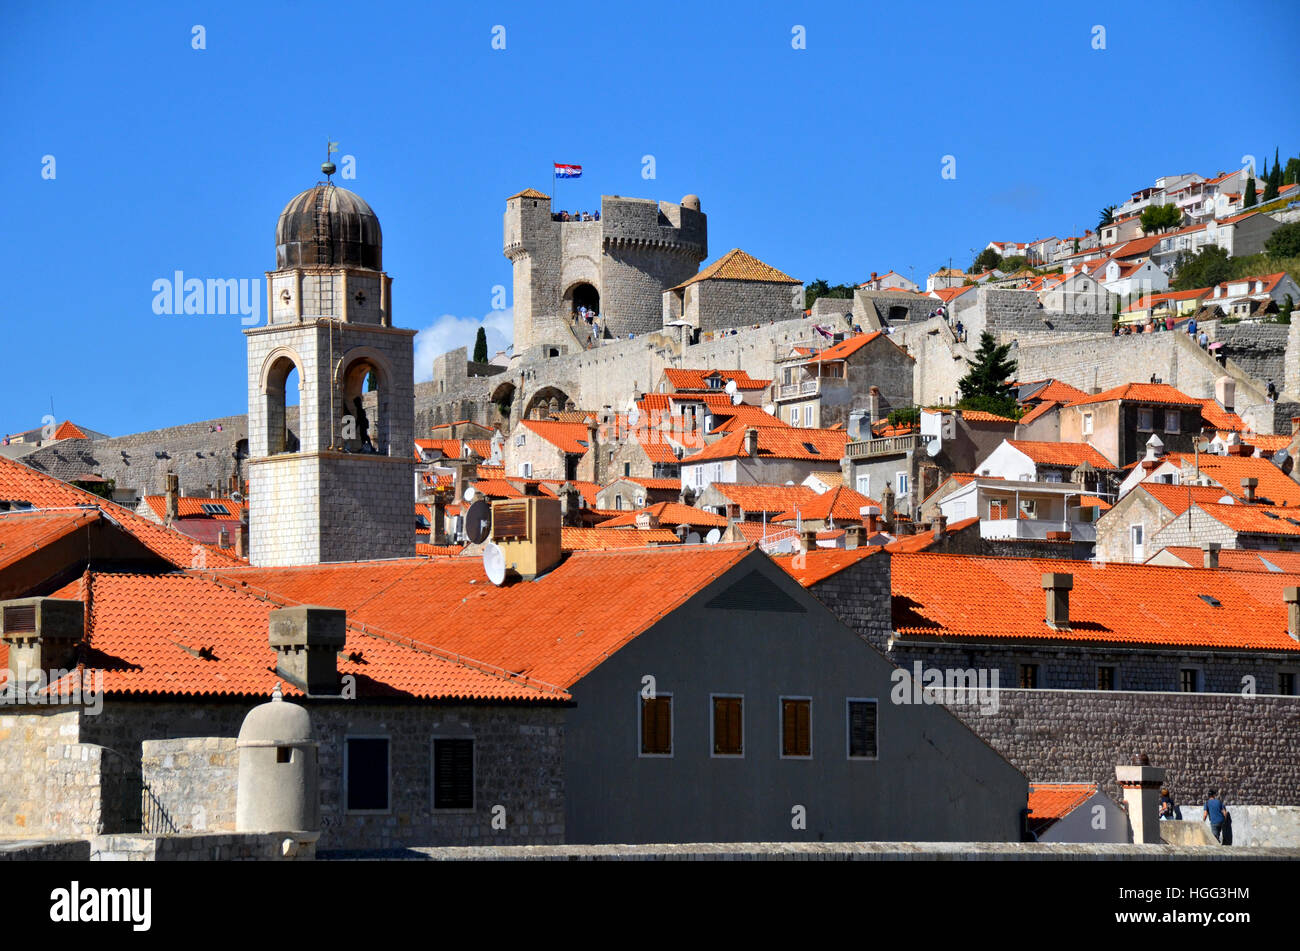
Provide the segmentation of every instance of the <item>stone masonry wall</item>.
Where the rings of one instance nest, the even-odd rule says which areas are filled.
[[[239,755],[234,737],[189,737],[142,741],[141,765],[148,805],[144,810],[142,831],[148,833],[196,833],[234,830],[236,805]]]
[[[699,325],[702,330],[748,327],[796,318],[802,314],[803,293],[801,285],[769,282],[722,280],[701,281],[697,286],[697,301]]]
[[[1228,357],[1244,370],[1263,383],[1272,380],[1281,388],[1285,383],[1287,370],[1286,366],[1287,346],[1291,329],[1290,325],[1259,323],[1241,323],[1237,324],[1220,324],[1216,338],[1224,342],[1224,349]]]
[[[1132,753],[1148,753],[1152,764],[1168,769],[1167,779],[1175,799],[1186,809],[1202,801],[1211,786],[1223,792],[1229,805],[1300,806],[1300,762],[1294,738],[1300,733],[1300,698],[1206,694],[1031,690],[1002,689],[996,714],[982,715],[977,704],[953,704],[950,709],[1034,782],[1098,782],[1111,797],[1121,800],[1114,765],[1129,762]]]

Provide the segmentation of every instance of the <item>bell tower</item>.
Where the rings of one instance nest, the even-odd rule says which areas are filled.
[[[276,271],[267,272],[267,325],[246,330],[248,356],[250,561],[255,566],[283,566],[415,556],[413,465],[413,330],[392,327],[391,279],[382,269],[382,237],[378,218],[363,199],[329,181],[336,167],[328,162],[321,166],[327,179],[294,197],[281,213],[276,230]],[[290,427],[285,385],[296,370],[299,396],[297,426]]]

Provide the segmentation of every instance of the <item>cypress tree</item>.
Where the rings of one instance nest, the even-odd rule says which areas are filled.
[[[477,332],[473,355],[473,362],[484,363],[488,362],[488,349],[486,335],[484,327],[480,327]]]
[[[1254,177],[1249,177],[1247,181],[1245,193],[1243,201],[1243,207],[1248,208],[1257,205],[1257,197]]]

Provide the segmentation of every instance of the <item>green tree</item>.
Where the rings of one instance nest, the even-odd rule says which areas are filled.
[[[1027,266],[1028,260],[1026,256],[1022,255],[1004,257],[999,267],[1004,273],[1010,274]]]
[[[1277,198],[1282,180],[1281,169],[1278,159],[1278,151],[1275,149],[1274,165],[1272,171],[1264,176],[1266,181],[1262,201],[1267,202]]]
[[[1300,256],[1300,222],[1292,222],[1279,227],[1265,240],[1264,249],[1266,254],[1276,257],[1289,257]]]
[[[1292,296],[1288,293],[1279,309],[1277,322],[1283,324],[1291,324],[1291,316],[1294,306]]]
[[[1257,205],[1257,196],[1254,176],[1250,176],[1247,180],[1246,188],[1243,203],[1243,207],[1248,208]]]
[[[1154,234],[1178,225],[1181,221],[1181,212],[1176,205],[1151,205],[1144,209],[1140,218],[1140,224],[1145,234]]]
[[[1294,157],[1289,159],[1285,167],[1283,178],[1283,184],[1292,184],[1300,182],[1300,157]]]
[[[1210,287],[1229,279],[1231,275],[1232,266],[1227,252],[1216,245],[1209,245],[1190,258],[1184,257],[1180,259],[1171,287],[1175,292]]]
[[[489,358],[486,334],[484,327],[480,327],[477,332],[472,361],[480,363],[487,363]]]
[[[1100,213],[1099,222],[1097,227],[1098,231],[1114,222],[1114,213],[1117,209],[1117,205],[1108,205],[1103,208]]]
[[[1017,408],[1014,390],[1009,381],[1016,372],[1017,362],[1009,358],[1011,343],[998,345],[993,335],[986,331],[981,333],[979,346],[973,360],[967,360],[971,369],[958,383],[962,398],[958,404],[960,408],[979,409],[1003,415],[1013,415]]]
[[[850,299],[854,296],[855,285],[849,284],[829,285],[825,279],[817,279],[805,286],[805,309],[810,309],[817,298]]]
[[[999,268],[1003,260],[1001,256],[991,248],[984,248],[975,258],[970,268],[968,273],[974,274],[978,274],[991,269]]]

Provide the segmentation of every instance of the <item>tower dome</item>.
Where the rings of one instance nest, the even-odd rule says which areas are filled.
[[[277,270],[296,267],[327,266],[345,266],[382,270],[382,235],[379,220],[368,204],[356,194],[327,182],[317,184],[290,200],[280,215],[276,228]]]

